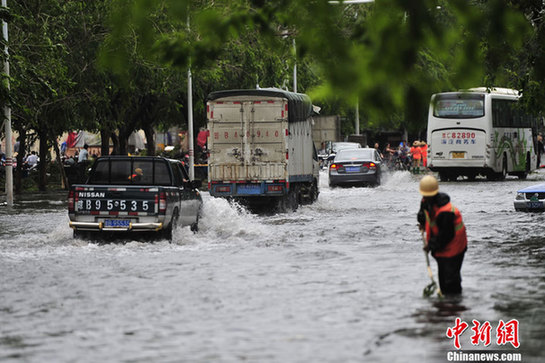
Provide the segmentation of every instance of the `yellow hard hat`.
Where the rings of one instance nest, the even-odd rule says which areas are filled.
[[[439,189],[438,181],[437,180],[434,176],[430,175],[426,175],[421,179],[420,184],[420,192],[422,196],[427,197],[435,196],[438,193]]]
[[[136,174],[142,175],[143,174],[143,170],[140,168],[136,168],[135,170]]]

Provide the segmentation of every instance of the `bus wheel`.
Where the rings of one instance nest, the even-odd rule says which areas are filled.
[[[505,156],[503,158],[502,166],[502,170],[498,175],[498,180],[503,180],[506,178],[507,174],[507,160]]]
[[[526,159],[525,171],[518,174],[519,179],[524,180],[525,180],[530,172],[531,164],[531,160],[530,155],[528,152]]]

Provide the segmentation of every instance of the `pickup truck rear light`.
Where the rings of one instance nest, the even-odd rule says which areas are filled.
[[[75,194],[73,190],[70,190],[68,196],[68,208],[69,212],[73,212],[74,210],[75,201],[74,200],[74,194]]]
[[[167,205],[166,193],[165,192],[161,192],[160,194],[159,192],[159,213],[166,213]]]

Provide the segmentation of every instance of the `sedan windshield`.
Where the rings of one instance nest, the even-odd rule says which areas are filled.
[[[336,160],[373,160],[373,156],[374,150],[372,149],[347,149],[343,150],[340,150],[335,159]]]

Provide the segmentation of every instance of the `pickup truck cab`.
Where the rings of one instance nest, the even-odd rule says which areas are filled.
[[[68,209],[70,226],[74,231],[74,237],[96,234],[96,235],[125,232],[135,233],[144,232],[156,232],[168,240],[172,240],[173,233],[177,226],[190,226],[192,231],[197,231],[202,198],[194,182],[190,181],[186,171],[180,161],[158,157],[107,156],[98,158],[93,165],[86,183],[72,185],[68,197]]]

